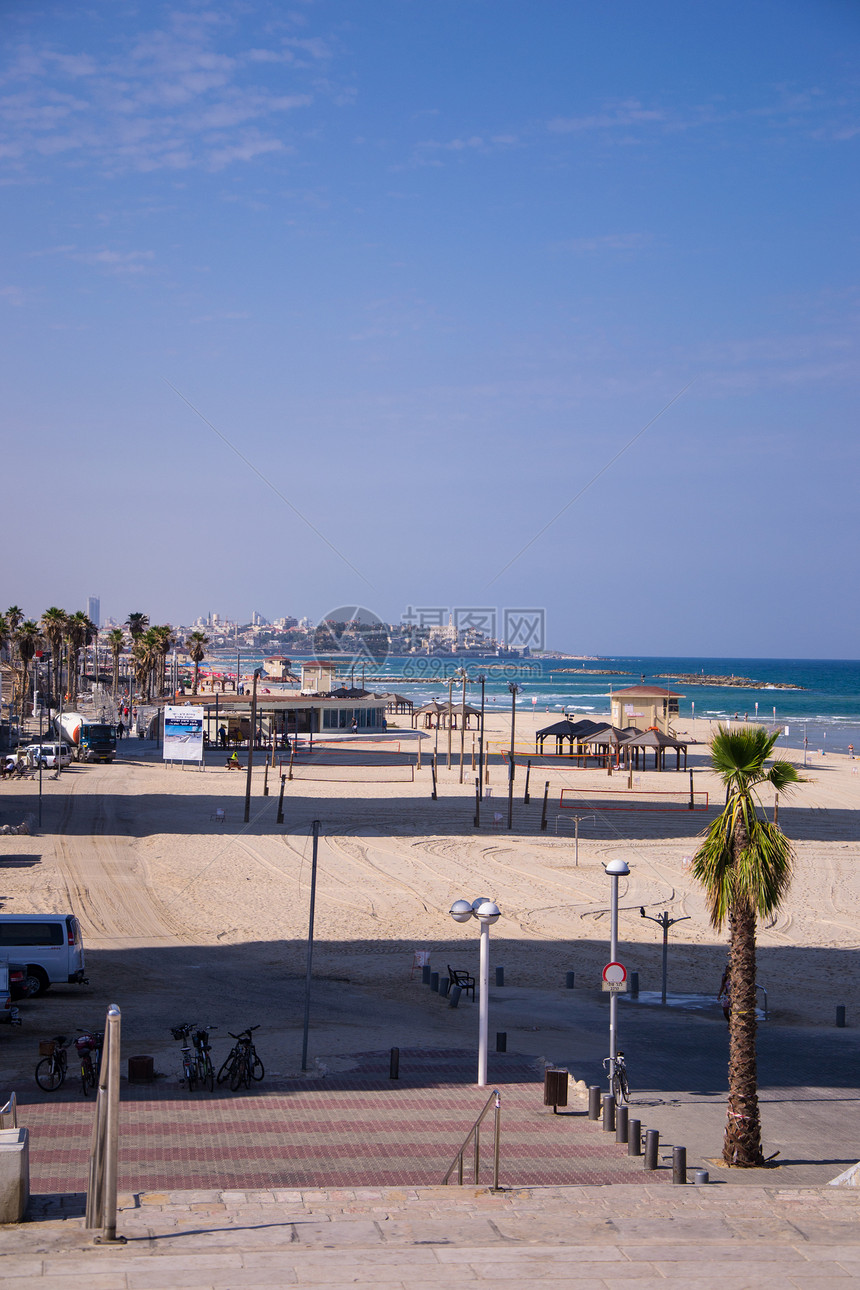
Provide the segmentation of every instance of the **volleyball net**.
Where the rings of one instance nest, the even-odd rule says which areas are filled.
[[[638,787],[632,789],[578,788],[562,788],[559,803],[559,809],[566,810],[585,809],[603,811],[615,810],[634,811],[670,811],[685,810],[704,811],[709,808],[709,796],[706,790],[651,790]]]

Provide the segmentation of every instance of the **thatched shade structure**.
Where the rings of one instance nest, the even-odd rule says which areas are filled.
[[[444,709],[436,700],[432,700],[420,708],[414,711],[412,715],[412,723],[413,729],[418,723],[428,729],[440,725]]]
[[[634,766],[638,769],[640,749],[642,756],[642,769],[646,769],[646,751],[649,747],[654,750],[655,757],[654,770],[665,770],[665,758],[667,750],[674,749],[676,754],[676,771],[681,769],[680,758],[683,749],[684,765],[683,769],[687,770],[687,743],[676,739],[654,728],[650,728],[626,741],[625,745],[634,761]]]

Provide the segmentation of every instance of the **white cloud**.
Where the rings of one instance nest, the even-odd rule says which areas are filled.
[[[639,249],[649,241],[649,236],[641,233],[628,233],[626,234],[606,234],[589,237],[581,237],[564,240],[555,244],[558,249],[581,253],[591,253],[603,251],[630,251]]]
[[[98,267],[115,274],[138,274],[146,272],[151,266],[156,254],[152,250],[122,252],[105,249],[100,251],[74,253],[71,258],[81,263]]]

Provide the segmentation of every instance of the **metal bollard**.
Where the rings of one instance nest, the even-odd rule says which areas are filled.
[[[629,1113],[627,1105],[618,1105],[616,1112],[616,1143],[627,1143],[628,1139],[628,1119]]]
[[[495,985],[498,987],[503,987],[505,983],[504,980],[504,966],[497,966],[495,970]]]
[[[439,992],[442,997],[448,997],[450,986],[450,981],[449,977],[445,976],[440,978],[439,987]]]
[[[431,967],[428,965],[422,965],[422,984],[429,985],[431,978]]]
[[[597,1085],[592,1085],[588,1087],[588,1120],[597,1121],[600,1117],[600,1106],[601,1088]]]
[[[431,972],[430,977],[430,986],[431,990],[438,993],[439,989],[440,976],[438,972]]]
[[[645,1136],[645,1147],[644,1168],[648,1171],[652,1171],[658,1169],[659,1131],[652,1129],[647,1129]]]
[[[398,1047],[392,1047],[390,1051],[390,1058],[389,1079],[394,1080],[399,1079],[399,1062],[400,1052]]]
[[[682,1146],[675,1146],[673,1149],[673,1184],[686,1184],[687,1180],[686,1175],[686,1148]]]
[[[638,971],[631,971],[629,975],[629,993],[631,998],[636,998],[639,994],[639,975]]]
[[[575,971],[568,971],[566,974],[566,989],[575,989]]]
[[[843,1005],[837,1005],[836,1010],[836,1028],[845,1028],[846,1024],[846,1007]]]
[[[496,1052],[503,1053],[507,1051],[507,1032],[496,1032]]]
[[[707,1184],[709,1183],[709,1171],[700,1168],[693,1171],[693,1183],[698,1185]]]
[[[616,1103],[614,1095],[608,1094],[604,1094],[602,1100],[602,1126],[604,1132],[614,1132],[616,1127],[615,1122]]]
[[[462,990],[461,986],[456,985],[451,988],[450,993],[449,1008],[456,1009],[458,1006]]]
[[[627,1140],[628,1150],[628,1156],[641,1156],[641,1121],[638,1119],[630,1119],[628,1125],[628,1136]]]

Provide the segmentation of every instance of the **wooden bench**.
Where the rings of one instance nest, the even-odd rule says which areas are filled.
[[[451,987],[457,986],[468,995],[470,994],[473,1002],[475,998],[475,978],[464,970],[455,970],[448,965],[448,970]]]

